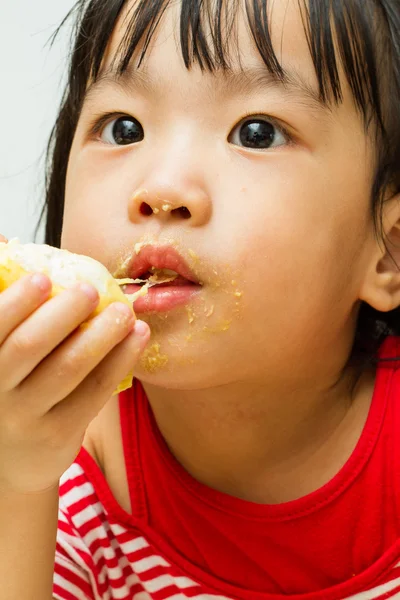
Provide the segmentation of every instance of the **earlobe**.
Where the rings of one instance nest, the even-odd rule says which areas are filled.
[[[376,272],[373,282],[370,278],[364,285],[363,290],[360,296],[360,299],[367,303],[373,308],[380,312],[388,312],[400,306],[400,271],[397,275],[394,273],[382,273]]]
[[[365,279],[360,295],[360,299],[367,303],[373,308],[381,312],[388,312],[395,309],[400,306],[400,200],[398,195],[385,205],[383,224],[384,234],[384,239],[376,240],[373,255],[371,258],[370,267]]]

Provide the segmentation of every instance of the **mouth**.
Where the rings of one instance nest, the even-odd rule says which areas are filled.
[[[158,247],[154,246],[146,246],[132,259],[121,273],[124,277],[121,281],[123,291],[127,296],[136,295],[133,305],[136,313],[161,312],[167,312],[174,308],[188,304],[202,289],[202,285],[183,258],[175,249],[169,246]],[[141,289],[146,289],[147,294],[137,296]]]
[[[168,287],[184,285],[196,285],[194,282],[190,281],[175,271],[170,269],[159,269],[155,267],[151,267],[147,272],[139,276],[137,282],[143,285],[148,284],[150,288],[155,286],[162,287]]]
[[[194,284],[198,285],[199,281],[188,265],[183,257],[171,246],[155,246],[149,245],[142,248],[139,253],[134,255],[130,262],[129,261],[125,271],[125,276],[134,279],[143,278],[143,276],[153,276],[162,275],[174,277],[184,279]]]

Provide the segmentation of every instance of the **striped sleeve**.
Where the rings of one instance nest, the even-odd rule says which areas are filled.
[[[57,600],[98,600],[99,596],[95,591],[97,587],[96,580],[96,570],[91,553],[79,528],[79,517],[88,505],[88,498],[91,498],[93,488],[78,465],[74,463],[64,475],[60,482],[58,526],[53,585],[53,597]]]
[[[91,583],[92,578],[90,572],[90,557],[87,551],[62,508],[60,507],[54,572],[53,591],[54,598],[58,600],[96,600]]]

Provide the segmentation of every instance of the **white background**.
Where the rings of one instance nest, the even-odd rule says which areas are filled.
[[[47,42],[58,25],[74,4],[74,0],[0,0],[0,233],[9,237],[18,237],[24,242],[33,241],[33,234],[44,199],[44,152],[60,101],[69,50],[68,42],[71,27],[66,27],[51,50]],[[42,242],[42,233],[35,241]]]

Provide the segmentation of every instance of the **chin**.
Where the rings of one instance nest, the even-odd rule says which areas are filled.
[[[134,369],[135,377],[142,382],[159,387],[181,390],[198,390],[232,383],[232,373],[239,374],[236,366],[232,368],[232,363],[238,360],[235,353],[235,358],[229,354],[231,348],[236,346],[227,340],[217,344],[212,343],[210,336],[214,334],[204,335],[203,339],[186,329],[186,331],[170,333],[153,333],[148,345]]]
[[[151,331],[150,341],[135,369],[135,376],[144,383],[174,389],[202,389],[232,382],[232,373],[238,374],[243,364],[243,354],[240,350],[240,340],[246,339],[242,330],[241,307],[238,297],[233,294],[220,294],[207,294],[184,306],[168,312],[137,314],[138,318],[148,323]]]

